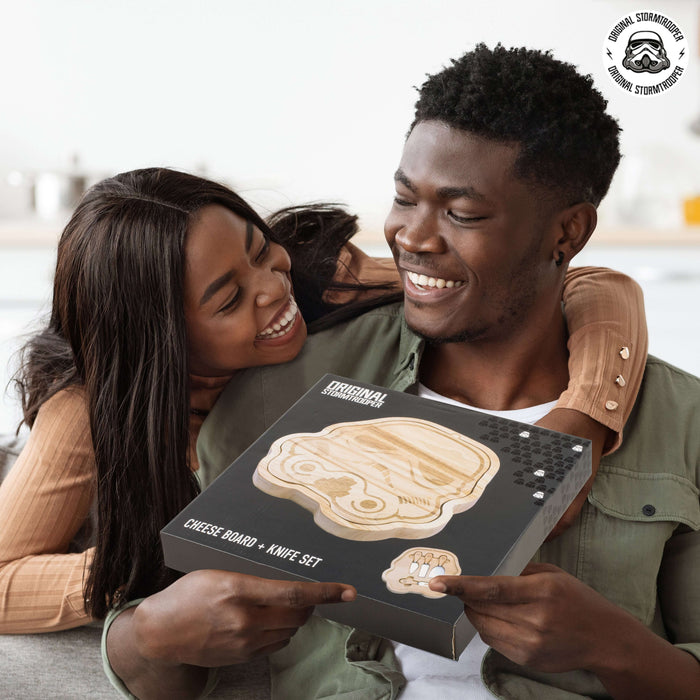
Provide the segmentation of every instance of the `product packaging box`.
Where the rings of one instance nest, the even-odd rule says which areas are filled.
[[[316,608],[322,616],[416,647],[456,659],[474,634],[458,599],[430,591],[427,581],[439,574],[488,575],[519,575],[591,474],[591,446],[586,440],[333,375],[326,375],[161,532],[166,565],[182,572],[211,567],[282,580],[336,581],[355,585],[359,595],[354,602]]]

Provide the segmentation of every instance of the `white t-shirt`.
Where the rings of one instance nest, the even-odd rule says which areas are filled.
[[[483,658],[489,647],[476,635],[467,646],[457,661],[449,659],[398,643],[394,643],[394,649],[407,683],[401,694],[401,700],[424,700],[428,698],[438,698],[442,700],[492,700],[493,696],[483,684],[480,671]],[[478,409],[440,395],[419,383],[418,396],[458,406],[525,423],[533,423],[543,417],[554,408],[556,401],[516,410],[496,411]]]

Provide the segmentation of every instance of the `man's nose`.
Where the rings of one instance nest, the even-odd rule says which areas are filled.
[[[427,210],[417,207],[406,220],[403,225],[397,232],[395,239],[396,243],[407,252],[418,253],[439,253],[445,251],[445,243],[440,231],[439,214],[432,210]]]

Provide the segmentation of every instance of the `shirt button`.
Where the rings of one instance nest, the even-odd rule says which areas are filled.
[[[615,380],[615,382],[618,386],[623,387],[626,385],[626,381],[622,375],[618,375]]]
[[[617,409],[618,407],[618,403],[614,401],[610,400],[605,403],[605,408],[612,411]]]
[[[650,504],[647,504],[643,506],[642,511],[644,515],[648,516],[652,516],[655,514],[656,510],[654,506]]]
[[[624,346],[620,349],[619,353],[621,357],[623,360],[627,360],[630,356],[630,352],[628,347]]]

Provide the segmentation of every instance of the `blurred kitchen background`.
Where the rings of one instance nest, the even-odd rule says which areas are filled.
[[[88,184],[115,172],[152,165],[171,166],[227,181],[264,214],[291,203],[325,200],[343,202],[362,218],[361,244],[372,252],[386,254],[381,226],[393,194],[392,178],[415,102],[415,85],[479,41],[548,49],[592,75],[622,126],[623,161],[600,214],[599,228],[578,262],[615,267],[638,279],[645,292],[651,352],[695,374],[700,374],[700,9],[700,0],[619,0],[470,0],[361,0],[333,3],[322,0],[206,0],[22,0],[0,0],[0,62],[3,78],[0,93],[0,380],[3,390],[15,366],[14,352],[49,309],[56,242],[75,198]],[[603,41],[616,21],[628,13],[651,9],[669,15],[687,34],[691,55],[686,73],[672,90],[644,99],[624,92],[611,82],[603,67]],[[20,416],[16,399],[10,391],[0,402],[0,433],[14,430]]]

